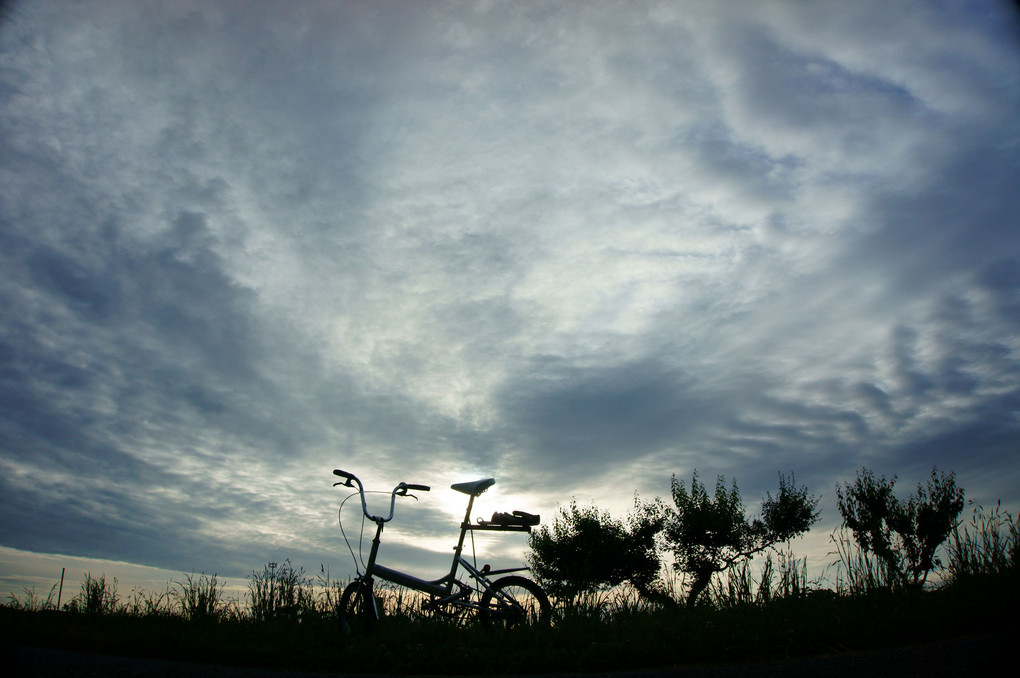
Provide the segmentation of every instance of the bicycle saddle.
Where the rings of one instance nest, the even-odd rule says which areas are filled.
[[[452,484],[450,489],[475,497],[479,496],[490,487],[495,484],[495,480],[490,478],[467,482]]]

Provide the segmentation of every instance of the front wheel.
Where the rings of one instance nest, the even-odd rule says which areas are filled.
[[[537,624],[548,625],[551,614],[551,605],[545,592],[538,584],[524,577],[513,575],[496,580],[482,595],[479,602],[479,619],[484,626],[495,626],[507,628]]]
[[[341,631],[346,634],[354,633],[365,634],[371,631],[377,619],[374,595],[371,583],[360,579],[352,582],[344,590],[339,604],[338,617]]]

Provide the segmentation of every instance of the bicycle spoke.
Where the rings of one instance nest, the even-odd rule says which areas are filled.
[[[481,596],[479,613],[480,619],[484,625],[508,628],[537,624],[548,624],[551,611],[551,606],[545,593],[538,584],[526,578],[518,576],[508,576],[494,582],[489,590]]]

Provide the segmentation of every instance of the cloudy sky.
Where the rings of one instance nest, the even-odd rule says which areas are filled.
[[[63,564],[115,562],[241,578],[273,559],[344,575],[354,571],[337,530],[333,467],[346,468],[379,490],[403,480],[434,485],[433,493],[401,505],[387,542],[389,563],[431,570],[450,554],[461,499],[448,484],[492,475],[497,481],[477,513],[523,508],[549,516],[573,497],[622,514],[640,496],[668,495],[670,475],[735,476],[750,507],[787,472],[822,497],[824,527],[837,523],[833,486],[866,465],[908,490],[937,466],[955,471],[971,499],[1020,507],[1020,26],[1013,5],[991,1],[813,2],[50,2],[20,0],[0,8],[0,568],[3,586],[52,583]],[[514,534],[486,544],[489,553],[520,557],[524,538]]]

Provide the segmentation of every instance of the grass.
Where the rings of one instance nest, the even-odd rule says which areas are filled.
[[[839,593],[852,596],[865,595],[873,592],[894,589],[901,581],[890,568],[873,554],[865,551],[858,547],[845,528],[841,527],[829,536],[835,550],[830,553],[838,559],[831,565],[835,568],[834,589]]]
[[[246,600],[225,600],[223,583],[214,575],[186,576],[155,595],[135,590],[126,598],[118,594],[116,582],[87,573],[78,593],[58,613],[51,594],[45,597],[28,592],[0,607],[0,627],[8,642],[242,666],[371,673],[495,674],[549,672],[599,672],[717,662],[775,659],[891,646],[1016,629],[1015,610],[1020,597],[1017,521],[997,508],[989,513],[978,508],[970,524],[959,527],[948,545],[942,584],[926,588],[890,586],[880,571],[840,533],[834,533],[835,579],[828,588],[808,580],[805,561],[788,552],[767,558],[759,570],[741,567],[714,581],[704,602],[694,606],[650,604],[626,588],[559,603],[553,628],[524,628],[498,632],[424,614],[417,597],[399,588],[380,588],[386,615],[378,632],[365,638],[340,634],[334,610],[343,586],[322,569],[314,580],[288,562],[268,565],[250,575]],[[674,580],[672,597],[682,601],[683,580]]]
[[[995,509],[987,512],[980,506],[975,506],[969,525],[956,528],[951,536],[948,547],[947,581],[951,584],[961,586],[972,581],[990,577],[1001,578],[1015,575],[1020,556],[1020,522],[997,504]]]

